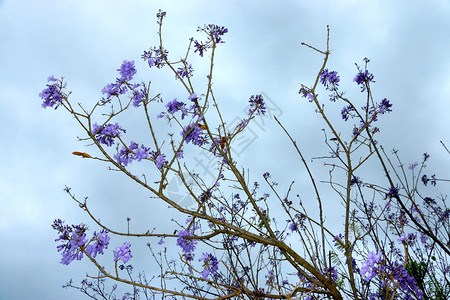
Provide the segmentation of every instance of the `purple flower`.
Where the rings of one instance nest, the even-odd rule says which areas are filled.
[[[418,162],[414,162],[414,163],[409,165],[408,169],[411,170],[415,169],[418,165]]]
[[[380,250],[376,255],[373,251],[369,253],[366,261],[362,263],[361,269],[360,270],[360,274],[364,276],[367,272],[366,280],[370,280],[377,275],[376,271],[375,264],[380,262],[382,257],[382,253]]]
[[[212,193],[211,189],[207,189],[207,190],[202,192],[199,198],[199,200],[203,203],[207,201],[211,198],[212,194]]]
[[[159,47],[153,47],[148,51],[144,51],[144,55],[143,53],[142,58],[148,62],[150,68],[154,66],[158,68],[162,68],[165,64],[165,57],[167,60],[168,51],[163,48]]]
[[[143,145],[139,146],[136,142],[132,141],[131,141],[129,147],[123,146],[119,152],[114,155],[114,158],[118,164],[125,166],[129,165],[133,160],[137,160],[140,161],[149,157],[149,155],[150,149],[146,147]]]
[[[334,281],[336,281],[338,277],[338,273],[336,268],[334,267],[330,267],[328,270],[327,274],[323,274],[327,276],[331,275],[331,279]]]
[[[320,77],[320,81],[324,86],[327,90],[332,91],[336,91],[338,86],[339,86],[340,77],[338,76],[336,71],[334,71],[328,72],[328,69],[325,69],[321,72]]]
[[[182,137],[186,136],[185,140],[187,144],[188,143],[192,141],[192,143],[196,145],[201,146],[207,143],[206,136],[202,135],[202,131],[198,124],[190,124],[186,126],[185,126],[182,132],[180,133]]]
[[[314,96],[312,92],[308,89],[306,87],[302,87],[299,91],[298,93],[302,95],[302,97],[307,98],[311,103],[314,99]],[[317,94],[316,97],[318,96]]]
[[[58,239],[55,239],[56,242],[61,241],[63,244],[57,246],[58,252],[62,252],[61,264],[69,265],[74,259],[81,260],[83,257],[83,253],[82,248],[87,244],[86,233],[87,228],[84,224],[68,226],[69,225],[63,225],[64,222],[59,219],[54,221],[52,228],[58,231],[59,235],[60,234]]]
[[[214,277],[218,276],[217,270],[218,272],[218,261],[216,257],[210,253],[203,253],[202,257],[199,260],[200,262],[203,261],[203,265],[204,269],[201,273],[203,279],[207,279],[207,278],[210,274]]]
[[[221,39],[223,35],[228,32],[228,29],[222,26],[215,25],[213,24],[208,24],[210,25],[206,25],[202,28],[200,28],[196,31],[203,31],[208,34],[208,39],[205,43],[201,42],[198,42],[196,39],[194,42],[194,48],[195,48],[194,52],[195,54],[198,50],[200,56],[203,57],[204,52],[208,49],[213,47],[214,43],[216,44],[225,42]]]
[[[187,64],[187,62],[185,67],[181,67],[177,69],[177,74],[182,78],[188,77],[192,77],[193,75],[193,71],[194,71],[191,64]],[[176,76],[176,80],[177,79],[180,77]]]
[[[353,117],[354,116],[350,113],[355,110],[354,109],[352,105],[347,105],[349,106],[344,106],[341,111],[341,115],[343,120],[347,121],[351,115],[352,119]]]
[[[160,9],[159,10],[156,16],[157,16],[157,23],[158,25],[162,25],[163,18],[166,16],[166,12],[165,12]]]
[[[289,226],[289,228],[292,232],[297,231],[297,226],[295,222],[291,222]]]
[[[194,42],[194,48],[195,48],[194,52],[195,54],[198,50],[200,56],[203,57],[205,51],[210,47],[208,43],[204,44],[202,42],[198,42],[196,39]]]
[[[120,84],[118,83],[111,83],[113,84],[108,84],[102,89],[102,93],[107,95],[107,99],[109,99],[113,96],[118,96],[119,94],[123,94],[125,93],[127,89],[125,88],[120,89]]]
[[[121,132],[127,132],[118,125],[118,123],[112,124],[108,124],[102,127],[100,127],[96,122],[93,126],[92,133],[95,137],[98,142],[105,145],[110,146],[114,144],[114,138],[121,136]]]
[[[95,258],[97,254],[104,254],[102,249],[107,249],[109,244],[110,238],[108,235],[108,231],[107,231],[103,229],[97,234],[95,231],[91,240],[91,242],[94,241],[94,244],[89,244],[86,248],[86,252],[93,258]]]
[[[136,63],[133,61],[128,61],[124,60],[120,68],[121,69],[117,69],[119,72],[121,76],[121,80],[124,81],[129,81],[133,79],[133,77],[137,72],[134,65]]]
[[[407,234],[403,232],[397,241],[401,243],[407,238]]]
[[[250,106],[250,108],[248,114],[250,115],[254,113],[256,110],[256,114],[259,115],[265,115],[266,111],[266,109],[264,101],[262,97],[262,95],[252,95],[249,100]]]
[[[106,98],[109,99],[113,96],[117,96],[123,94],[124,94],[128,91],[128,87],[124,83],[133,79],[133,77],[136,73],[136,70],[134,66],[134,61],[126,61],[126,59],[118,70],[122,78],[117,78],[115,83],[108,84],[102,89],[102,93],[107,95]],[[139,102],[138,100],[142,99],[144,91],[139,92],[135,92],[134,101],[133,105],[137,107]],[[135,88],[140,85],[136,85],[132,88]]]
[[[183,230],[178,233],[177,245],[181,247],[183,252],[188,253],[192,252],[195,250],[197,242],[199,241],[197,241],[193,239],[186,239],[185,237],[189,236],[193,236],[191,232],[187,230]]]
[[[374,81],[373,80],[374,76],[366,70],[363,73],[362,71],[357,74],[353,80],[354,81],[359,85],[361,86],[361,92],[363,92],[367,89],[367,85],[371,82],[376,82]]]
[[[163,154],[161,154],[157,156],[156,161],[156,165],[158,169],[161,169],[163,165],[167,163],[166,159],[165,161],[165,155]]]
[[[350,186],[352,186],[356,184],[358,186],[360,186],[362,182],[358,176],[353,176],[350,183]]]
[[[145,89],[141,89],[139,90],[134,92],[133,101],[132,105],[135,107],[139,107],[140,105],[146,97],[146,91]]]
[[[267,279],[266,284],[268,285],[272,285],[275,279],[275,276],[273,270],[269,270],[267,275],[265,275],[266,279]]]
[[[57,84],[57,79],[52,76],[51,76],[47,78],[48,83],[53,82],[50,84],[46,84],[47,88],[42,91],[39,95],[40,98],[44,100],[41,106],[44,108],[51,107],[55,106],[55,111],[62,103],[63,99],[62,94],[60,88]]]
[[[184,118],[187,114],[186,105],[184,102],[178,101],[176,98],[172,101],[167,103],[166,106],[167,109],[169,113],[173,115],[178,111],[180,110],[182,113],[182,114],[181,118],[184,119]]]
[[[387,196],[387,198],[395,197],[399,195],[399,193],[398,195],[399,189],[396,187],[391,187],[389,190],[389,191],[386,196]]]
[[[223,26],[213,25],[215,24],[210,24],[206,26],[202,29],[202,30],[206,32],[209,36],[213,36],[214,39],[216,43],[224,43],[224,42],[221,37],[226,33],[228,32],[228,29]]]
[[[132,257],[130,248],[131,246],[132,245],[128,242],[126,242],[120,247],[116,247],[116,250],[113,251],[114,255],[114,261],[116,261],[116,262],[120,259],[124,263],[128,262]]]
[[[197,102],[199,98],[198,97],[194,92],[193,94],[191,94],[188,98],[190,101]]]
[[[249,120],[247,119],[243,119],[240,124],[239,127],[241,130],[243,128],[247,125]]]
[[[149,155],[148,153],[149,149],[142,145],[141,146],[141,147],[135,151],[134,159],[141,161],[142,159],[146,159]]]
[[[379,111],[382,115],[383,114],[387,112],[391,112],[393,110],[389,109],[393,106],[385,97],[380,104],[378,106]]]
[[[160,242],[159,240],[158,245],[161,245],[165,243],[165,242],[163,238],[160,238]]]

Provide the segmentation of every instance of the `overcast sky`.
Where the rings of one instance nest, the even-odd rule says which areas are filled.
[[[156,204],[149,204],[146,196],[123,176],[107,171],[106,165],[72,156],[72,151],[88,151],[76,138],[84,133],[64,110],[42,109],[38,95],[45,86],[47,76],[65,77],[73,94],[71,99],[91,107],[101,96],[101,89],[116,77],[116,70],[124,59],[136,61],[139,80],[152,80],[155,91],[162,92],[164,99],[187,98],[168,71],[152,72],[139,58],[143,51],[158,44],[155,16],[159,8],[167,11],[164,27],[166,46],[175,58],[183,56],[190,36],[200,37],[196,32],[197,26],[212,23],[225,26],[229,29],[217,53],[214,86],[216,95],[231,121],[238,115],[243,116],[249,95],[263,92],[271,101],[271,106],[310,158],[326,152],[320,130],[324,125],[309,103],[297,94],[301,83],[311,85],[322,62],[322,56],[299,44],[304,41],[324,50],[326,39],[326,26],[330,25],[332,54],[327,68],[338,71],[341,76],[341,87],[354,97],[361,96],[352,80],[356,72],[354,63],[363,64],[363,57],[371,58],[370,70],[375,76],[374,95],[378,101],[386,96],[394,104],[393,113],[381,120],[383,130],[380,139],[387,149],[398,148],[406,164],[421,160],[423,151],[431,154],[430,169],[444,178],[450,165],[450,158],[439,144],[440,139],[450,145],[449,129],[450,61],[450,3],[445,0],[414,1],[229,1],[61,1],[2,0],[0,4],[0,118],[1,125],[0,208],[0,299],[80,299],[81,295],[75,291],[62,289],[61,285],[72,277],[78,283],[88,271],[95,275],[88,263],[76,261],[69,266],[61,265],[54,240],[56,236],[50,226],[55,218],[65,219],[70,224],[85,222],[98,230],[62,190],[68,184],[79,197],[88,196],[96,213],[106,222],[122,230],[126,228],[125,217],[131,216],[136,228],[152,228],[163,222],[155,212]],[[270,118],[252,129],[253,143],[239,155],[240,164],[256,172],[271,171],[278,181],[296,179],[281,177],[291,162],[285,158],[295,154],[278,128]],[[200,83],[206,70],[194,65]],[[150,266],[137,267],[144,270]]]

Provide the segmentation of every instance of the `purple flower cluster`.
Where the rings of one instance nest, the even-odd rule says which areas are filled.
[[[122,245],[124,246],[116,247],[116,250],[112,253],[114,253],[114,261],[122,260],[123,263],[125,263],[129,261],[132,257],[130,248],[131,246],[132,245],[128,242],[126,242]]]
[[[116,69],[118,70],[121,76],[121,80],[124,81],[129,81],[133,79],[133,77],[137,72],[135,68],[135,62],[133,61],[123,61],[122,65],[121,65],[120,69]]]
[[[147,92],[146,89],[142,88],[138,90],[136,89],[134,89],[133,101],[132,105],[135,107],[139,107],[141,103],[145,100],[147,96]]]
[[[358,73],[353,80],[354,81],[361,87],[361,92],[362,92],[366,91],[370,82],[376,82],[372,79],[374,78],[373,74],[369,73],[366,69],[363,73],[362,71],[358,72]]]
[[[413,233],[406,234],[404,231],[397,240],[397,241],[401,243],[405,243],[411,246],[413,246],[414,243],[416,239],[416,235],[417,234]]]
[[[346,121],[351,117],[353,118],[355,116],[350,112],[354,111],[354,107],[351,105],[347,105],[349,106],[344,106],[341,111],[341,113],[342,119]]]
[[[214,47],[212,46],[219,43],[223,43],[225,42],[221,39],[223,35],[228,32],[228,29],[222,26],[215,25],[213,24],[208,24],[210,25],[206,25],[202,28],[200,28],[196,31],[203,31],[208,34],[208,39],[205,43],[201,42],[198,42],[196,39],[194,42],[194,48],[195,48],[194,52],[195,54],[198,50],[200,56],[203,57],[204,51],[205,53],[207,49]]]
[[[403,265],[395,261],[388,265],[382,264],[374,268],[374,272],[377,272],[377,274],[381,283],[381,289],[385,291],[390,290],[393,294],[392,289],[394,289],[396,294],[402,297],[402,299],[406,299],[410,300],[415,299],[423,299],[423,293],[418,287],[414,278],[415,277],[410,276],[407,271]],[[385,299],[385,296],[382,297],[380,293],[376,292],[371,295],[371,299]],[[392,297],[387,297],[390,299]]]
[[[157,16],[157,23],[158,25],[162,25],[163,18],[166,16],[166,12],[165,12],[160,9],[159,10],[156,16]]]
[[[184,127],[180,134],[182,137],[186,137],[185,139],[186,143],[188,143],[192,141],[192,143],[198,146],[202,146],[208,143],[206,135],[202,134],[202,130],[199,125],[197,122],[197,124],[193,123],[188,125]]]
[[[187,230],[183,230],[178,233],[177,246],[181,247],[183,252],[187,254],[192,254],[186,257],[193,258],[193,253],[192,253],[195,249],[198,242],[199,241],[197,241],[193,239],[186,239],[185,237],[194,235],[191,232]]]
[[[156,165],[158,169],[161,169],[163,165],[167,164],[167,160],[165,160],[166,155],[164,154],[158,154],[156,157]]]
[[[414,162],[413,164],[410,164],[408,168],[409,170],[413,170],[418,166],[418,162]]]
[[[262,95],[252,95],[249,100],[250,106],[248,114],[249,115],[253,114],[256,110],[256,114],[259,115],[265,115],[266,111],[266,109],[264,101]]]
[[[142,144],[139,148],[139,144],[135,142],[131,141],[129,146],[127,147],[123,146],[121,150],[113,156],[117,163],[126,166],[134,160],[140,161],[149,157],[150,155],[150,148],[148,148],[143,145]]]
[[[387,112],[391,112],[393,110],[389,109],[393,106],[392,105],[385,97],[378,106],[379,112],[379,113],[383,114]]]
[[[289,224],[289,228],[292,232],[297,231],[297,224],[295,222],[292,222]]]
[[[181,101],[178,101],[176,98],[172,101],[167,103],[165,107],[166,107],[169,113],[173,115],[178,111],[181,111],[182,113],[181,118],[184,119],[184,117],[188,114],[185,103]]]
[[[187,64],[186,62],[185,67],[183,67],[177,68],[177,74],[182,78],[188,77],[192,77],[193,76],[193,72],[194,70],[191,64]],[[179,77],[177,76],[174,78],[178,79]]]
[[[52,76],[51,76],[47,78],[47,82],[49,82],[49,84],[45,85],[48,87],[42,91],[39,95],[40,98],[44,100],[41,106],[44,108],[51,107],[55,106],[55,110],[62,104],[63,98],[61,90],[62,80],[59,86],[58,84],[58,80]]]
[[[378,269],[376,268],[375,264],[380,263],[382,258],[383,253],[381,251],[376,254],[374,253],[376,252],[370,252],[367,257],[367,261],[363,262],[361,267],[360,272],[361,275],[365,275],[367,272],[366,280],[368,281],[370,280],[377,275],[377,273]]]
[[[94,125],[93,123],[92,133],[95,137],[98,142],[102,144],[104,144],[108,146],[112,146],[114,143],[114,138],[119,137],[122,131],[125,134],[126,130],[121,128],[118,124],[119,123],[111,124],[107,124],[102,127],[96,123]]]
[[[88,242],[86,235],[87,228],[84,224],[68,226],[69,225],[64,225],[62,220],[58,219],[52,224],[52,228],[58,231],[60,237],[54,241],[62,241],[62,244],[57,246],[58,252],[62,252],[62,257],[61,264],[69,265],[74,259],[81,260],[83,257],[83,248],[93,259],[98,254],[103,254],[103,250],[108,248],[110,238],[107,231],[103,230],[98,233],[94,232],[93,238]]]
[[[108,235],[108,231],[107,231],[103,229],[99,232],[100,233],[94,232],[93,237],[90,242],[95,242],[92,244],[87,245],[85,249],[89,256],[90,256],[94,258],[98,255],[96,254],[100,254],[104,255],[103,250],[107,248],[109,244],[110,238]]]
[[[338,76],[336,71],[330,71],[329,73],[328,69],[325,69],[321,72],[320,77],[320,81],[324,86],[327,90],[332,91],[336,91],[338,86],[339,86],[340,77]]]
[[[387,198],[397,197],[399,194],[399,189],[396,187],[391,187],[389,190],[389,191],[386,195]]]
[[[102,89],[102,93],[107,95],[106,98],[109,99],[113,96],[117,96],[123,94],[124,94],[128,91],[128,87],[125,83],[133,79],[133,77],[137,72],[134,65],[134,61],[128,61],[124,60],[120,68],[117,70],[121,76],[120,78],[116,78],[116,82],[107,85]],[[133,89],[138,87],[140,85],[132,85]]]
[[[307,88],[303,86],[302,87],[298,93],[303,97],[308,99],[309,102],[312,102],[314,100],[314,96],[312,92],[312,91]],[[319,94],[316,94],[316,98],[318,95]]]
[[[165,59],[166,61],[168,55],[168,51],[163,48],[159,47],[154,47],[149,49],[151,50],[148,51],[144,51],[143,56],[142,54],[141,58],[147,61],[150,68],[154,66],[160,69],[161,68],[165,65]]]
[[[203,261],[203,265],[204,269],[201,273],[203,279],[207,279],[207,278],[210,274],[214,277],[218,276],[218,261],[216,257],[210,253],[203,253],[202,257],[199,260],[200,262]]]
[[[336,71],[330,71],[329,73],[328,69],[325,69],[321,72],[320,77],[320,81],[324,87],[328,90],[332,92],[332,94],[330,94],[330,101],[335,102],[338,98],[337,90],[339,85],[340,77],[338,76]]]
[[[356,184],[358,187],[361,186],[362,183],[361,179],[357,176],[353,176],[350,182],[350,186],[354,186]]]

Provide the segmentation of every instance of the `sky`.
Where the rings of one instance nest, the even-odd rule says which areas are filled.
[[[44,89],[48,75],[65,78],[72,93],[71,99],[90,107],[101,98],[101,89],[115,79],[117,69],[124,60],[136,60],[138,80],[152,81],[152,86],[166,99],[187,98],[169,71],[150,70],[140,58],[143,51],[158,44],[156,14],[159,8],[167,12],[163,29],[165,45],[173,57],[184,55],[190,36],[201,38],[196,31],[197,27],[211,23],[227,27],[229,31],[224,38],[226,42],[217,51],[214,82],[215,94],[229,122],[245,114],[249,95],[264,93],[273,114],[277,116],[303,148],[305,156],[309,158],[326,154],[321,130],[325,126],[310,104],[297,94],[301,83],[311,86],[324,58],[299,43],[305,42],[323,50],[326,43],[326,26],[330,25],[330,40],[332,51],[327,67],[340,73],[342,87],[349,97],[362,97],[352,80],[356,72],[355,63],[362,65],[364,56],[370,58],[369,70],[375,75],[374,95],[377,99],[388,98],[394,104],[392,113],[382,120],[380,142],[388,149],[397,148],[405,164],[421,160],[424,151],[432,155],[427,167],[443,177],[450,166],[450,157],[441,146],[440,140],[450,145],[449,129],[450,59],[450,2],[442,0],[418,1],[263,1],[98,1],[2,0],[0,4],[0,111],[1,132],[0,199],[0,299],[81,299],[79,292],[60,288],[71,278],[78,282],[88,273],[95,276],[95,271],[86,261],[75,262],[68,266],[60,264],[60,254],[56,252],[55,234],[50,225],[54,219],[61,218],[69,224],[87,223],[95,230],[99,230],[63,191],[66,184],[80,198],[89,197],[92,209],[107,224],[125,231],[127,215],[132,218],[131,229],[156,228],[162,231],[172,226],[168,215],[163,213],[167,208],[138,188],[124,176],[107,170],[107,166],[91,160],[84,160],[70,154],[74,151],[89,152],[86,144],[76,140],[84,134],[72,117],[62,110],[42,109],[39,93]],[[275,180],[285,184],[301,175],[300,164],[292,164],[296,154],[271,116],[252,126],[237,155],[240,164],[255,174],[270,171]],[[197,84],[204,84],[208,57],[193,59]],[[127,120],[130,132],[142,136],[137,118],[132,115]],[[135,257],[143,257],[149,253],[133,244]],[[339,106],[328,103],[324,97],[327,108],[340,112]],[[176,191],[176,182],[172,182],[174,196],[186,202]],[[162,122],[157,129],[164,133],[168,129]],[[140,266],[144,270],[151,267],[145,260]],[[317,162],[313,167],[320,168],[322,162]]]

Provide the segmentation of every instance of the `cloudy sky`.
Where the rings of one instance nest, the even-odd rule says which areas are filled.
[[[324,125],[309,103],[297,95],[300,83],[311,85],[322,62],[322,56],[299,44],[304,41],[323,50],[326,40],[326,26],[330,25],[332,55],[327,66],[341,74],[341,86],[349,96],[361,97],[352,80],[356,72],[355,63],[362,65],[364,56],[372,59],[369,68],[375,76],[374,94],[377,99],[389,98],[394,105],[394,112],[382,120],[382,141],[387,149],[398,148],[405,164],[420,161],[423,151],[432,155],[429,168],[444,176],[450,165],[450,158],[441,146],[440,139],[450,145],[449,127],[450,63],[450,4],[447,0],[413,1],[323,1],[124,1],[60,1],[2,0],[0,4],[0,121],[3,129],[1,133],[0,200],[0,299],[81,299],[78,292],[60,288],[68,279],[81,280],[86,273],[96,274],[86,262],[76,262],[69,266],[59,265],[60,255],[56,252],[55,235],[50,226],[55,217],[66,220],[69,224],[85,222],[97,229],[62,190],[66,184],[80,197],[88,196],[95,212],[107,223],[121,230],[126,230],[126,217],[131,216],[136,228],[164,227],[170,218],[162,218],[154,212],[158,205],[148,201],[148,196],[120,175],[107,171],[106,165],[72,156],[72,151],[88,151],[85,146],[76,139],[84,133],[64,110],[42,109],[38,95],[45,86],[47,76],[65,77],[73,94],[71,99],[91,107],[101,96],[101,89],[115,78],[116,70],[124,59],[136,61],[139,80],[152,80],[153,87],[167,99],[186,97],[169,72],[148,70],[145,63],[139,60],[143,50],[158,44],[155,15],[159,8],[167,11],[164,29],[166,46],[174,57],[183,57],[190,36],[200,37],[196,32],[197,26],[212,23],[225,26],[229,29],[216,57],[215,93],[230,122],[238,115],[243,116],[249,95],[263,92],[270,100],[270,106],[294,136],[309,158],[325,153],[321,131]],[[279,181],[296,179],[281,177],[292,163],[286,158],[293,154],[280,130],[270,118],[252,128],[252,144],[239,154],[240,164],[256,172],[271,171]],[[206,71],[204,62],[196,58],[194,67],[200,84]],[[130,130],[139,129],[137,125],[130,124]],[[151,266],[143,264],[141,270]]]

